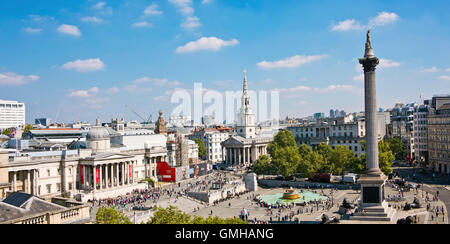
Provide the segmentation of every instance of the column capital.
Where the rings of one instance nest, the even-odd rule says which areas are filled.
[[[371,72],[375,71],[376,67],[379,63],[381,61],[376,57],[367,57],[359,59],[359,63],[362,64],[363,68],[364,68],[364,72]]]

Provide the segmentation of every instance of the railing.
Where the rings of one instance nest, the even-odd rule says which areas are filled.
[[[89,205],[81,205],[80,206],[70,207],[72,208],[51,212],[46,212],[31,216],[28,216],[12,220],[1,223],[2,224],[68,224],[77,222],[77,223],[81,222],[86,221],[90,219],[89,212]]]

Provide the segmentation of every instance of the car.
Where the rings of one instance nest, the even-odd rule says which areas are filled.
[[[327,173],[323,173],[325,174],[319,174],[315,175],[312,179],[309,180],[315,182],[330,183],[331,181],[331,179],[332,175]]]

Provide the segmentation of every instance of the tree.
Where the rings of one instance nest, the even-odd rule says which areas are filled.
[[[275,136],[273,141],[268,145],[268,151],[271,157],[272,161],[272,167],[275,173],[281,175],[285,178],[293,175],[297,171],[298,165],[301,161],[301,157],[294,137],[289,130],[284,130],[286,131],[281,131]]]
[[[395,159],[400,160],[405,159],[406,155],[406,152],[405,147],[403,141],[400,137],[394,137],[396,138],[391,138],[385,139],[385,143],[386,141],[388,143],[391,150],[395,157]]]
[[[390,147],[389,143],[383,141],[379,141],[378,145],[379,147],[379,167],[382,172],[386,175],[388,175],[392,173],[392,164],[395,159],[395,157]]]
[[[28,133],[30,130],[34,130],[35,129],[31,124],[30,126],[29,124],[25,126],[24,129],[24,133]]]
[[[4,135],[9,136],[11,132],[11,130],[10,129],[6,129],[1,133]]]
[[[351,165],[353,165],[358,158],[355,155],[355,154],[349,147],[345,146],[336,146],[336,147],[331,153],[331,161],[333,164],[333,169],[334,167],[335,174],[341,174],[343,180],[345,171],[351,169]]]
[[[153,216],[148,223],[149,224],[189,224],[191,217],[189,214],[184,213],[180,210],[173,206],[169,206],[168,208],[157,207],[154,212]]]
[[[156,208],[153,216],[147,224],[247,224],[247,222],[240,219],[230,218],[226,218],[226,219],[215,216],[210,216],[207,218],[200,217],[196,215],[192,217],[188,214],[184,213],[173,206],[169,206],[168,208],[161,208],[163,207]]]
[[[95,224],[132,224],[132,223],[128,217],[127,217],[122,213],[114,209],[110,208],[103,207],[98,210],[96,217]]]
[[[206,148],[204,142],[200,139],[197,138],[193,140],[198,144],[199,148],[199,153],[198,153],[200,158],[202,158],[206,157],[207,151],[206,153]]]
[[[257,174],[270,174],[274,171],[273,170],[271,166],[270,159],[267,155],[261,155],[258,160],[254,163],[252,167],[253,171]]]
[[[390,144],[385,141],[380,141],[378,142],[379,152],[379,167],[382,172],[386,175],[388,175],[393,172],[392,171],[392,164],[395,159],[395,157],[391,149],[390,148]],[[360,173],[364,172],[366,164],[366,154],[362,154],[361,157],[360,162],[356,166],[358,171],[355,172]]]

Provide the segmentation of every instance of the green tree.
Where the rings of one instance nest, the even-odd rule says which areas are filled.
[[[10,129],[6,129],[1,133],[4,135],[9,136],[11,132],[11,130]]]
[[[294,137],[289,130],[284,130],[286,131],[281,131],[275,136],[273,141],[268,145],[268,151],[271,156],[272,160],[272,165],[274,172],[281,175],[286,178],[296,173],[298,166],[301,161],[301,157]]]
[[[206,157],[206,153],[207,154],[205,145],[203,141],[197,138],[193,140],[198,144],[199,148],[199,153],[198,153],[200,158],[202,158]]]
[[[24,133],[28,133],[30,130],[34,130],[35,129],[31,124],[30,126],[29,124],[25,126],[24,129]]]
[[[258,160],[253,164],[252,168],[255,173],[258,174],[264,175],[265,174],[270,174],[274,171],[273,170],[271,166],[270,159],[267,155],[261,155]]]
[[[128,217],[127,217],[122,213],[118,211],[111,208],[101,207],[98,211],[96,215],[96,219],[94,223],[97,224],[132,224],[132,223]]]
[[[180,210],[173,206],[169,206],[168,208],[157,207],[154,212],[153,216],[148,223],[149,224],[189,224],[191,217],[189,214],[184,213]]]
[[[392,168],[392,164],[395,159],[395,157],[391,149],[390,148],[390,144],[385,141],[380,141],[378,142],[379,152],[379,167],[382,172],[386,175],[388,175],[393,172]],[[361,173],[365,171],[366,161],[366,154],[362,154],[361,157],[360,162],[358,162],[358,165],[352,167],[356,167],[356,172],[354,173]]]
[[[356,163],[354,162],[359,159],[355,156],[355,154],[349,147],[345,146],[336,146],[336,148],[332,151],[331,156],[331,162],[333,163],[334,173],[342,175],[342,179],[343,179],[345,171],[350,170],[352,165]]]
[[[161,208],[163,207],[156,208],[153,217],[146,224],[247,224],[247,222],[240,219],[230,218],[222,218],[215,216],[210,216],[207,218],[200,217],[196,215],[192,217],[188,214],[184,213],[173,206],[169,206],[168,208]]]
[[[392,173],[392,164],[395,159],[395,157],[390,147],[389,143],[383,141],[379,141],[378,145],[379,147],[379,167],[382,172],[386,175],[388,175]]]
[[[391,138],[385,139],[385,142],[388,143],[391,150],[395,157],[395,159],[400,160],[405,159],[406,155],[406,151],[405,146],[402,139],[398,137],[394,137],[396,138]]]

